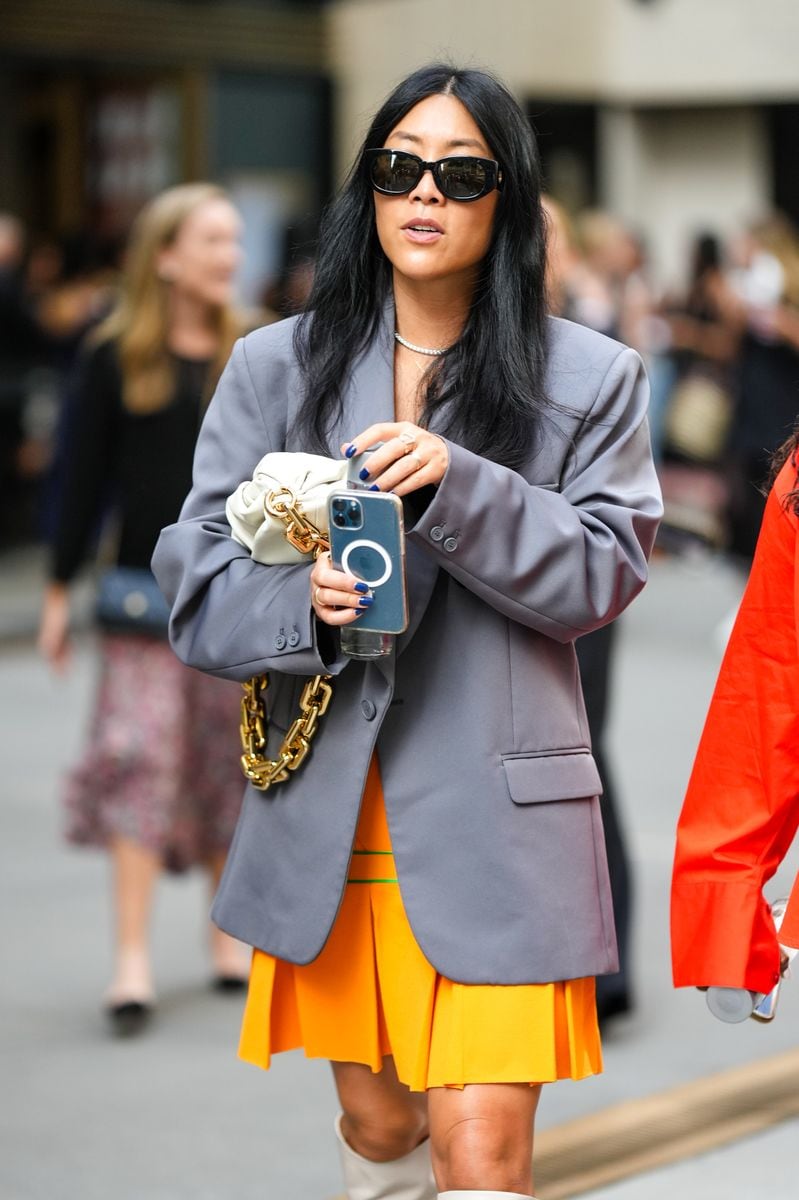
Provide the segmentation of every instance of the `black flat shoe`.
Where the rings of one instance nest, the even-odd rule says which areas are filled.
[[[213,990],[220,993],[240,993],[247,987],[248,979],[240,976],[231,974],[219,973],[213,977],[211,984]]]
[[[112,1032],[117,1037],[131,1037],[140,1034],[150,1023],[153,1015],[154,1007],[151,1003],[131,1000],[107,1005],[106,1010]]]

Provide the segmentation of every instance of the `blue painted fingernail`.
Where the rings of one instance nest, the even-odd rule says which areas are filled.
[[[359,599],[358,603],[361,608],[366,608],[372,605],[374,601],[374,598],[370,596],[365,596]]]
[[[365,610],[359,609],[354,609],[353,611],[356,617],[359,617],[364,615]]]
[[[354,444],[350,444],[345,447],[344,453],[346,458],[351,458],[355,455],[356,451],[356,447]]]
[[[378,491],[380,491],[380,487],[376,484],[372,484],[369,488],[368,490],[373,492]]]
[[[359,472],[359,478],[364,481],[369,478],[369,474],[370,474],[369,470],[364,466]]]
[[[361,593],[368,593],[370,589],[368,584],[362,581],[355,584],[355,590]]]

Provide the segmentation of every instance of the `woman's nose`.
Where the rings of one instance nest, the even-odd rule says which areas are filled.
[[[436,203],[440,203],[443,198],[435,182],[431,169],[427,168],[411,193],[411,200],[419,199],[425,204]]]

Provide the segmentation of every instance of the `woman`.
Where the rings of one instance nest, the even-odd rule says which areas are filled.
[[[615,969],[616,956],[594,767],[574,657],[573,638],[615,616],[642,586],[660,509],[645,423],[646,394],[636,355],[602,337],[546,318],[539,168],[527,120],[504,87],[483,72],[431,65],[401,82],[375,117],[351,175],[327,217],[308,313],[255,334],[236,347],[198,441],[194,488],[178,524],[163,532],[153,563],[173,606],[173,645],[193,665],[231,679],[271,671],[276,745],[294,713],[303,675],[336,675],[334,699],[308,759],[289,784],[248,795],[215,906],[215,920],[256,948],[242,1038],[242,1056],[267,1067],[271,1053],[294,1046],[331,1060],[343,1112],[337,1127],[349,1197],[433,1197],[430,1151],[440,1195],[531,1196],[532,1123],[542,1081],[601,1069],[592,975]],[[269,448],[356,454],[380,440],[386,444],[369,459],[369,485],[405,498],[410,623],[391,656],[366,665],[342,657],[337,636],[370,599],[324,555],[313,565],[261,567],[229,535],[224,501]]]
[[[739,359],[736,366],[737,402],[732,425],[729,451],[730,501],[729,508],[730,550],[749,569],[764,513],[763,485],[769,475],[770,460],[793,428],[797,405],[797,380],[799,376],[799,236],[788,218],[777,213],[750,228],[737,251],[743,263],[731,273],[729,291],[723,295],[727,316],[740,340]]]
[[[611,703],[611,683],[616,630],[615,623],[609,623],[575,642],[593,754],[603,786],[600,802],[614,912],[619,964],[618,973],[600,976],[596,982],[597,1011],[601,1030],[614,1018],[629,1013],[633,1007],[632,985],[633,973],[630,958],[630,930],[632,910],[632,876],[606,742],[607,717]],[[542,204],[548,229],[547,290],[551,313],[591,326],[591,311],[580,308],[579,299],[591,294],[592,273],[581,259],[567,213],[551,196],[543,195]]]
[[[679,821],[672,888],[672,955],[675,986],[718,986],[769,993],[780,977],[780,949],[770,909],[762,890],[786,854],[799,825],[799,625],[799,431],[777,454],[778,473],[769,495],[749,579],[720,670]],[[784,929],[779,940],[795,946],[798,931]]]
[[[132,234],[121,296],[117,307],[94,334],[81,363],[49,583],[45,595],[39,642],[41,651],[56,669],[63,669],[70,658],[68,588],[92,544],[98,524],[109,508],[119,529],[115,563],[126,568],[147,568],[160,528],[176,518],[191,483],[192,457],[202,412],[239,329],[231,307],[233,276],[239,261],[240,219],[223,191],[209,184],[192,184],[165,191],[142,211]],[[218,882],[240,805],[241,781],[236,759],[237,689],[185,668],[174,656],[163,637],[109,631],[101,638],[101,678],[88,748],[67,786],[68,838],[75,842],[108,846],[113,861],[116,932],[115,966],[105,1002],[117,1032],[133,1032],[144,1025],[154,1002],[148,931],[152,886],[162,866],[178,870],[201,862]],[[222,986],[232,986],[243,976],[242,948],[218,929],[211,928],[213,974]]]

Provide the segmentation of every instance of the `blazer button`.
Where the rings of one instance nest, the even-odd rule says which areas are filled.
[[[295,629],[289,636],[288,640],[288,644],[291,648],[295,648],[300,642],[300,637],[299,633]]]
[[[444,527],[437,525],[430,529],[430,538],[435,542],[441,542],[444,538]]]
[[[361,710],[364,717],[367,721],[373,720],[376,714],[376,706],[371,700],[365,699],[361,701]]]
[[[278,634],[274,639],[274,646],[276,650],[280,651],[284,650],[287,644],[287,638],[282,634]]]
[[[443,544],[444,550],[451,553],[455,551],[458,546],[458,542],[456,538],[452,537],[447,537]]]

